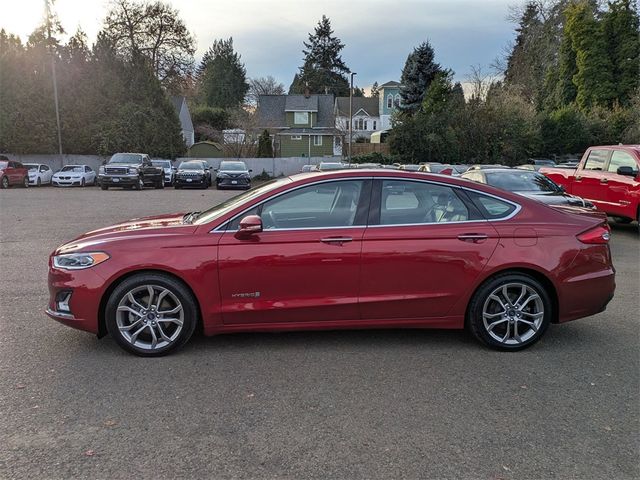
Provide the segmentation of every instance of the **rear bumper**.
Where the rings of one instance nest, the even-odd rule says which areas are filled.
[[[594,315],[605,310],[607,306],[614,296],[616,286],[615,279],[615,272],[613,268],[607,268],[603,270],[589,273],[566,279],[558,288],[559,308],[558,324],[577,319]]]

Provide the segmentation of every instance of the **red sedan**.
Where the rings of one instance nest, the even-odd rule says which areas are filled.
[[[270,182],[202,212],[143,218],[88,233],[56,249],[50,257],[48,315],[62,323],[103,336],[109,332],[125,350],[144,356],[162,355],[184,344],[198,326],[207,335],[232,332],[356,328],[468,328],[479,340],[494,348],[517,351],[536,342],[551,323],[560,323],[602,312],[615,293],[615,274],[608,243],[610,233],[603,214],[578,207],[551,207],[519,195],[453,177],[399,171],[359,170],[328,173],[302,174]]]

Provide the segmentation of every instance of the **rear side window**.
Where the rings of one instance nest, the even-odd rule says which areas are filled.
[[[634,171],[638,171],[638,166],[636,161],[633,156],[623,151],[615,150],[612,154],[608,169],[609,172],[617,172],[618,168],[624,166],[631,167]]]
[[[589,154],[585,163],[583,169],[588,170],[593,170],[602,171],[606,162],[609,152],[608,150],[592,150]]]
[[[497,198],[472,191],[467,191],[468,195],[484,216],[488,219],[500,219],[505,218],[512,214],[517,209],[515,205],[506,201]]]

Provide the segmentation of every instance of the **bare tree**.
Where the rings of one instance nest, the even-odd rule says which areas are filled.
[[[496,79],[484,71],[481,65],[471,65],[471,71],[466,78],[471,87],[471,100],[482,101],[487,98],[486,97],[491,85]]]
[[[284,85],[276,80],[274,77],[269,75],[270,76],[251,78],[249,81],[249,90],[246,99],[247,103],[252,106],[256,106],[260,95],[283,95],[285,92]]]
[[[151,3],[141,3],[134,0],[112,0],[110,9],[104,22],[103,34],[111,41],[118,52],[128,57],[137,52],[148,59],[157,77],[166,88],[175,90],[180,88],[192,73],[194,62],[195,40],[179,16],[179,12],[168,5],[159,1]]]

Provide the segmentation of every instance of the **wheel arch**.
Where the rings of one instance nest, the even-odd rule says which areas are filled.
[[[523,274],[533,278],[542,284],[549,295],[552,303],[552,314],[551,323],[558,323],[559,313],[559,302],[557,290],[552,281],[543,273],[537,270],[530,268],[517,266],[519,267],[511,267],[496,271],[493,272],[480,283],[473,291],[469,297],[469,301],[466,308],[465,315],[465,325],[467,324],[469,317],[469,308],[478,290],[491,280],[497,276],[507,274]]]
[[[104,337],[107,333],[105,314],[106,305],[113,291],[125,280],[133,276],[141,274],[159,274],[167,276],[181,283],[192,295],[195,300],[198,311],[196,328],[202,329],[202,307],[199,299],[190,285],[181,277],[170,271],[157,268],[147,268],[143,269],[128,271],[117,277],[113,280],[104,292],[101,298],[98,311],[98,338]]]

